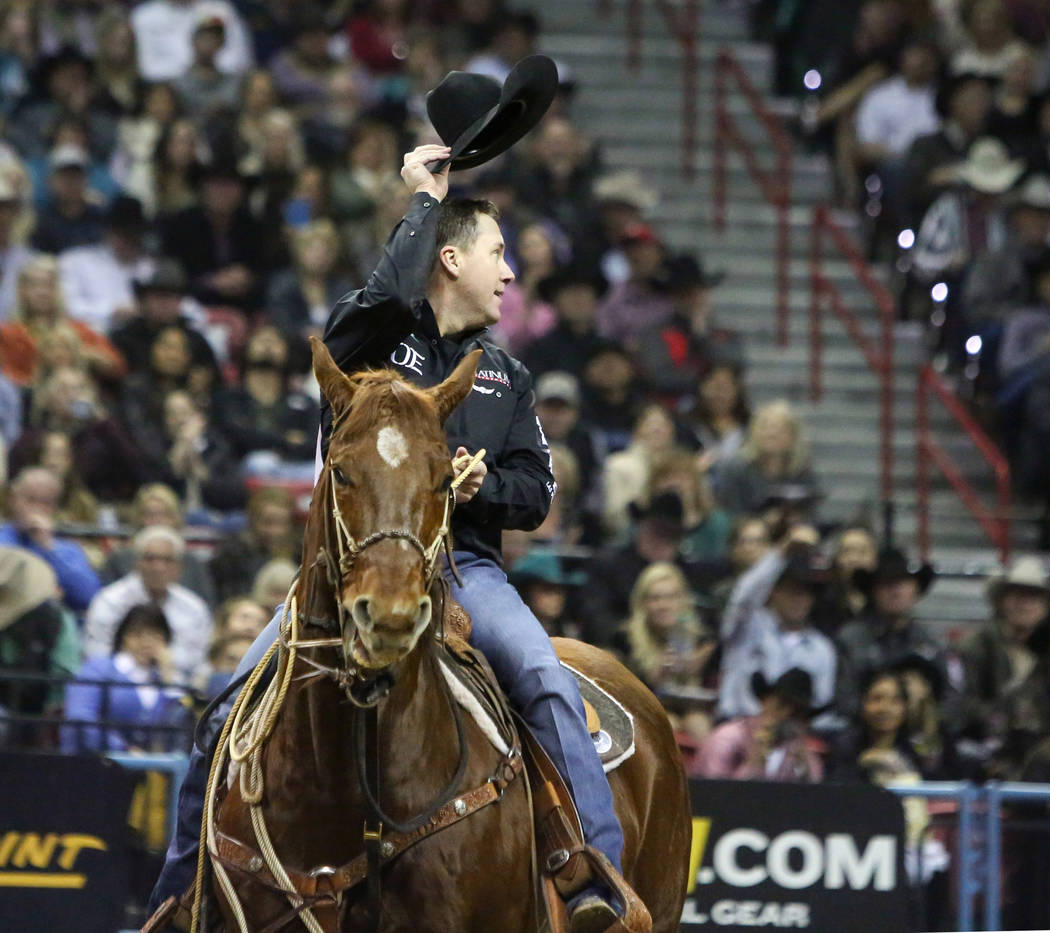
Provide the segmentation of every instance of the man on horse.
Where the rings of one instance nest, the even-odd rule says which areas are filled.
[[[533,408],[532,378],[522,364],[486,338],[485,328],[499,320],[501,296],[514,275],[505,260],[497,209],[489,201],[448,199],[448,168],[434,174],[429,166],[449,159],[449,147],[426,144],[406,154],[401,174],[413,197],[408,212],[392,233],[382,258],[365,287],[344,297],[333,310],[323,339],[344,372],[391,364],[410,381],[427,388],[443,381],[470,350],[483,350],[470,400],[447,419],[446,430],[455,465],[483,447],[487,453],[457,489],[453,527],[456,562],[463,585],[453,584],[452,593],[473,619],[472,644],[484,653],[506,694],[564,777],[574,796],[586,837],[620,872],[623,837],[605,774],[587,728],[583,702],[573,676],[562,667],[543,628],[508,581],[501,565],[500,539],[503,528],[535,528],[544,520],[556,489],[547,444]],[[196,860],[197,838],[207,766],[204,756],[195,751],[180,799],[179,824],[153,897],[154,905],[188,887]],[[572,933],[601,931],[618,926],[619,907],[605,890],[594,885],[577,894],[569,904]],[[240,671],[252,669],[277,636],[279,613],[242,660]],[[324,421],[326,435],[331,421],[326,410]]]

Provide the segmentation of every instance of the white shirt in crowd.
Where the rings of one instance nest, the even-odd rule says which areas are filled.
[[[858,108],[855,126],[858,139],[861,143],[883,145],[895,156],[904,155],[916,138],[936,132],[941,122],[935,108],[935,90],[932,86],[910,87],[903,77],[898,76],[879,83],[864,96]]]
[[[213,628],[211,613],[205,601],[181,584],[173,584],[169,588],[165,599],[158,604],[172,631],[171,653],[173,664],[182,683],[191,682],[204,668]],[[138,572],[132,572],[100,590],[89,603],[83,634],[84,654],[86,658],[111,655],[114,649],[113,639],[120,622],[133,606],[152,602]]]
[[[80,321],[102,334],[108,333],[114,325],[112,314],[118,308],[134,309],[136,304],[132,281],[149,279],[155,264],[153,259],[144,255],[129,264],[121,263],[108,245],[101,243],[69,249],[60,255],[60,273],[62,290],[70,317]]]
[[[235,74],[243,73],[253,65],[253,54],[249,35],[238,13],[227,0],[193,0],[186,2],[171,0],[147,0],[132,10],[131,19],[137,45],[139,72],[147,82],[167,81],[180,77],[192,63],[192,35],[197,22],[204,13],[221,16],[225,25],[225,42],[217,57],[216,64],[220,71]]]
[[[721,623],[720,632],[723,649],[718,710],[719,717],[728,719],[757,714],[762,707],[752,691],[752,675],[760,671],[768,683],[772,683],[788,670],[797,666],[811,676],[814,707],[828,706],[834,699],[838,653],[831,641],[814,627],[792,630],[783,629],[776,614],[765,604],[787,561],[779,549],[774,548],[741,576],[734,587]]]

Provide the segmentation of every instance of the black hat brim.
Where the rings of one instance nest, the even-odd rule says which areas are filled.
[[[813,718],[832,708],[833,704],[827,704],[818,707],[801,697],[778,688],[775,681],[771,682],[765,677],[761,670],[754,672],[751,677],[750,684],[753,694],[760,701],[772,693],[777,693],[783,698],[795,705],[802,715],[808,718]]]
[[[900,573],[881,572],[878,568],[871,570],[861,568],[854,571],[852,577],[852,581],[855,587],[870,597],[875,585],[902,579],[914,579],[918,586],[918,592],[920,596],[924,595],[929,589],[936,577],[936,573],[932,565],[928,563],[924,563],[916,569]]]
[[[452,171],[474,168],[487,162],[506,151],[538,124],[549,108],[558,90],[557,67],[551,59],[542,55],[532,55],[521,60],[514,67],[504,83],[499,104],[464,130],[449,146],[451,150],[450,157],[431,166],[431,172],[438,173],[450,164]]]

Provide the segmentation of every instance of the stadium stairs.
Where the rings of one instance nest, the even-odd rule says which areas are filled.
[[[714,293],[717,321],[745,335],[748,363],[747,380],[752,404],[784,396],[797,405],[808,423],[815,465],[827,494],[819,515],[830,523],[862,518],[881,528],[878,381],[836,317],[824,315],[823,399],[816,405],[809,402],[809,258],[812,206],[830,197],[831,177],[827,158],[795,149],[790,216],[790,319],[788,347],[777,346],[774,334],[775,280],[775,215],[738,154],[730,151],[727,171],[728,223],[723,233],[713,223],[714,66],[719,49],[728,47],[763,96],[771,86],[772,54],[767,46],[749,41],[741,4],[715,0],[701,1],[696,174],[691,180],[682,177],[682,51],[654,0],[640,3],[640,68],[628,68],[628,3],[596,0],[535,0],[532,5],[545,24],[541,50],[570,66],[580,85],[572,116],[584,132],[599,140],[608,170],[634,169],[662,195],[650,218],[673,247],[700,251],[708,268],[726,270],[728,279]],[[985,617],[983,575],[999,566],[995,548],[936,468],[931,474],[930,523],[932,558],[942,575],[921,605],[922,615],[948,635],[956,635],[971,622]],[[917,550],[915,395],[918,366],[926,357],[921,330],[914,324],[898,323],[895,330],[894,395],[894,528],[896,541],[914,555]],[[994,503],[993,473],[971,442],[935,401],[929,421],[936,439],[986,502]],[[872,338],[878,334],[878,311],[846,260],[831,256],[824,269]],[[743,97],[730,89],[729,109],[763,166],[773,165],[773,146]],[[1034,511],[1014,507],[1013,551],[1032,549],[1038,536]],[[770,109],[790,124],[794,102],[766,98]],[[834,219],[856,238],[857,220],[836,211]]]

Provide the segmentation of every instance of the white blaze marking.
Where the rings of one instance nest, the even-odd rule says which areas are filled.
[[[408,456],[408,445],[406,439],[397,428],[388,426],[380,429],[377,438],[377,451],[380,456],[390,467],[397,468]]]

